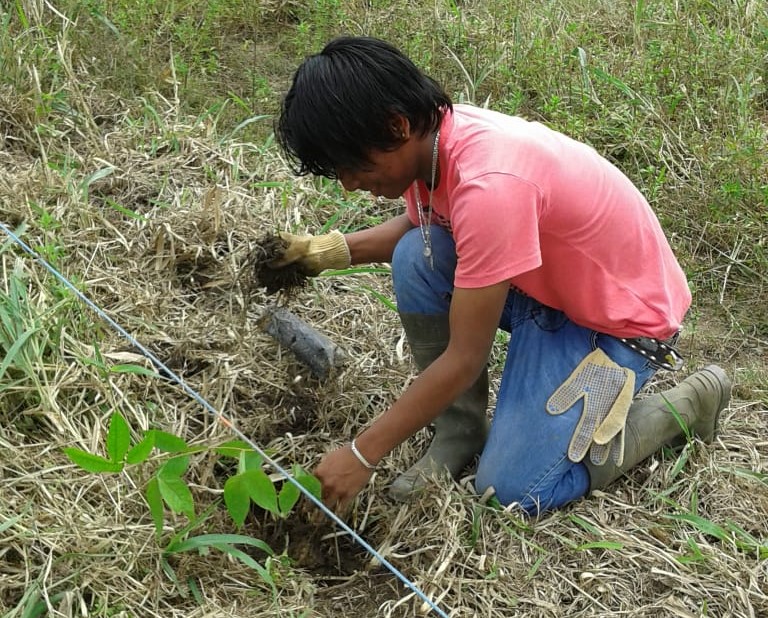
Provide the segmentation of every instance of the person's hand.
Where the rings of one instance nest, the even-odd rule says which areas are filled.
[[[286,232],[281,232],[280,236],[286,243],[286,248],[282,257],[268,264],[272,268],[281,268],[291,264],[297,264],[305,275],[314,276],[327,269],[343,269],[350,266],[351,260],[349,249],[344,236],[341,232],[335,230],[327,234],[315,236],[309,235],[296,235]]]
[[[372,475],[372,471],[364,466],[355,456],[352,452],[349,443],[341,448],[326,454],[313,473],[322,483],[322,499],[330,508],[343,512],[355,497],[369,481]]]

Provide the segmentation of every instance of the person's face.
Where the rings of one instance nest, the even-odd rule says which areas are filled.
[[[411,184],[420,176],[424,167],[424,138],[410,132],[407,120],[404,119],[393,128],[405,140],[392,151],[374,150],[368,153],[369,163],[357,169],[347,169],[341,168],[337,170],[337,177],[347,191],[365,190],[374,195],[394,199],[403,195]]]
[[[358,169],[337,169],[337,177],[347,191],[355,191],[359,190],[368,191],[374,195],[394,199],[403,195],[416,178],[416,168],[404,151],[407,144],[403,144],[394,151],[373,151],[369,153],[369,163]]]

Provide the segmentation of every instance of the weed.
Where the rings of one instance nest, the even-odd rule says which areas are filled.
[[[4,287],[0,291],[0,354],[2,358],[0,365],[0,393],[4,399],[4,407],[6,411],[41,408],[50,412],[49,417],[58,424],[56,411],[58,407],[53,399],[49,371],[64,323],[62,316],[67,314],[66,308],[71,300],[64,299],[41,308],[29,293],[29,281],[23,270],[22,263],[17,260],[12,271],[4,273]]]

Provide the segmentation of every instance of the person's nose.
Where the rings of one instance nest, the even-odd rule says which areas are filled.
[[[351,172],[347,171],[348,172],[338,172],[338,179],[346,191],[357,191],[361,185],[359,180],[355,174]]]

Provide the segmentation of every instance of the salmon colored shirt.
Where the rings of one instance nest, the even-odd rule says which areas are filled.
[[[466,105],[456,105],[442,120],[439,148],[439,186],[434,190],[432,221],[448,229],[456,242],[458,260],[454,284],[462,288],[479,288],[505,281],[549,307],[560,309],[578,325],[619,337],[669,337],[677,331],[692,299],[687,282],[656,217],[644,197],[624,174],[590,147],[537,123]],[[418,226],[414,187],[405,195],[409,219]],[[417,183],[423,205],[429,202],[429,193],[423,182]]]

